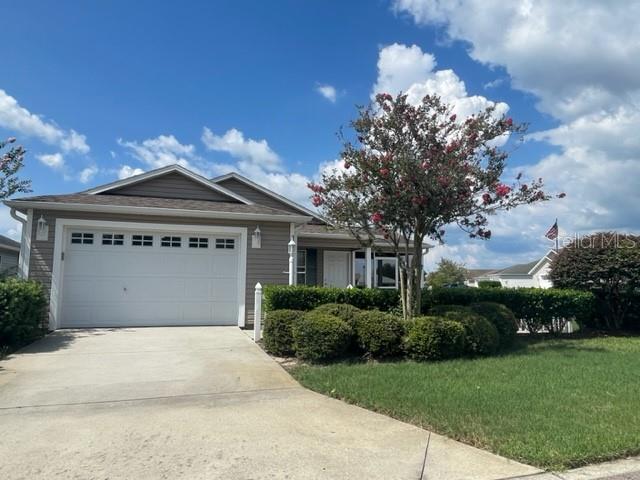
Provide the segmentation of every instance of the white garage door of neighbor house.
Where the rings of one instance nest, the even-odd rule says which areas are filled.
[[[83,228],[72,228],[66,232],[62,290],[61,327],[205,325],[238,325],[238,292],[239,238],[228,234],[213,235],[184,232],[96,230]]]

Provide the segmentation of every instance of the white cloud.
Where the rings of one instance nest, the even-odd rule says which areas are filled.
[[[389,93],[393,95],[402,92],[406,93],[409,102],[416,104],[427,94],[437,95],[452,106],[454,111],[461,119],[495,104],[497,117],[505,114],[509,108],[507,104],[502,102],[495,103],[482,96],[475,95],[469,96],[464,82],[451,69],[434,71],[436,64],[435,56],[424,52],[416,45],[408,46],[395,43],[381,49],[379,53],[378,68],[378,76],[371,95],[372,99],[378,93]]]
[[[82,154],[86,154],[90,151],[90,147],[86,142],[86,137],[73,130],[68,131],[61,128],[53,122],[43,120],[42,117],[33,113],[21,106],[15,98],[7,94],[4,90],[0,89],[0,126],[17,134],[36,137],[47,144],[59,146],[66,152],[76,152]]]
[[[194,171],[198,173],[203,173],[199,165],[200,159],[196,153],[195,146],[188,144],[182,144],[172,135],[159,135],[158,137],[144,140],[141,142],[118,139],[118,144],[125,148],[136,159],[143,163],[150,169],[157,169],[168,165],[177,164]]]
[[[50,168],[56,170],[60,170],[64,169],[65,165],[64,156],[60,153],[56,153],[52,154],[45,154],[37,155],[36,158],[42,163]]]
[[[89,183],[95,176],[99,171],[99,167],[92,165],[87,167],[80,171],[77,177],[78,181],[84,184]]]
[[[20,241],[21,231],[22,225],[10,216],[10,208],[2,204],[0,207],[0,234],[7,236],[15,240]]]
[[[316,86],[316,90],[319,94],[332,103],[335,103],[337,99],[337,93],[336,89],[332,85],[326,84],[319,84]]]
[[[144,173],[144,169],[132,167],[128,165],[124,165],[117,171],[118,179],[123,179]]]
[[[207,149],[213,151],[226,152],[235,159],[247,164],[247,168],[258,167],[266,171],[283,171],[282,163],[278,155],[271,149],[266,140],[256,140],[249,138],[245,138],[243,132],[234,128],[230,129],[222,135],[216,135],[209,128],[204,127],[201,139]]]
[[[640,200],[637,182],[640,172],[640,77],[637,59],[640,55],[640,25],[636,20],[640,14],[640,2],[583,2],[579,0],[522,2],[505,2],[494,0],[470,0],[464,4],[434,0],[395,0],[395,11],[410,13],[417,23],[441,26],[452,40],[464,41],[472,58],[491,67],[500,66],[507,70],[512,87],[535,95],[539,100],[536,108],[560,121],[559,127],[530,134],[529,139],[547,142],[557,147],[559,152],[547,156],[525,169],[525,173],[535,178],[542,176],[550,192],[567,192],[565,199],[519,209],[498,217],[492,222],[493,232],[502,238],[525,243],[538,242],[557,215],[562,230],[568,234],[610,229],[640,231],[640,215],[636,207]]]

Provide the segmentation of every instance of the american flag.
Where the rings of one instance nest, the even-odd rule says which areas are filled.
[[[549,229],[545,235],[545,237],[551,240],[553,240],[557,238],[559,233],[557,220],[556,220],[552,227]]]

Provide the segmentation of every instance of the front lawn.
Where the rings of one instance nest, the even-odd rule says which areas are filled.
[[[522,462],[550,469],[563,469],[640,453],[640,337],[600,337],[598,338],[531,341],[521,349],[500,357],[430,363],[403,361],[383,363],[338,363],[325,366],[297,366],[291,373],[306,387],[420,426]]]

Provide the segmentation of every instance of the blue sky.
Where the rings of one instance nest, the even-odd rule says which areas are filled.
[[[555,12],[543,1],[523,20],[522,10],[500,9],[499,2],[469,2],[465,15],[481,19],[472,26],[456,8],[425,0],[325,2],[316,1],[134,2],[38,2],[25,0],[5,2],[3,10],[11,13],[3,23],[3,40],[0,44],[0,136],[16,136],[29,151],[23,175],[33,180],[34,194],[73,192],[176,160],[211,176],[233,168],[303,202],[305,182],[338,157],[340,146],[335,133],[355,116],[355,105],[367,103],[377,84],[405,90],[428,83],[439,92],[461,84],[466,92],[453,95],[454,101],[476,96],[484,102],[505,102],[511,117],[530,124],[530,132],[543,132],[513,153],[512,165],[534,174],[562,171],[565,179],[575,181],[584,165],[572,165],[562,156],[591,137],[578,128],[592,117],[597,106],[584,110],[581,88],[602,87],[616,94],[636,92],[636,83],[620,86],[620,81],[601,79],[602,71],[585,71],[582,77],[568,78],[576,87],[559,93],[552,77],[562,77],[562,57],[571,46],[556,42],[558,53],[537,44],[535,34],[522,27],[543,20],[580,32],[576,16],[591,14],[577,2],[572,10]],[[621,199],[611,195],[584,209],[584,201],[561,207],[547,206],[496,220],[494,240],[478,245],[451,229],[451,241],[430,259],[452,256],[472,267],[505,265],[534,258],[548,246],[540,237],[556,216],[563,218],[567,233],[600,227],[634,229],[636,219],[618,220],[608,212]],[[532,40],[518,43],[519,52],[506,47],[514,41],[482,19],[493,12],[514,35],[525,30]],[[2,211],[0,233],[16,235],[16,224]],[[574,186],[574,192],[556,179],[553,188],[583,195],[590,184]],[[597,144],[590,150],[603,152],[607,161],[610,147]],[[330,86],[326,98],[318,92],[319,86]],[[437,72],[452,70],[453,77],[440,77]],[[576,103],[585,112],[572,114]],[[584,135],[568,145],[566,138]],[[614,160],[623,162],[636,151]],[[209,132],[208,140],[202,140],[205,127]],[[433,66],[414,67],[422,61]],[[577,56],[575,70],[583,59]],[[532,67],[540,62],[538,73]],[[599,223],[589,221],[598,215]]]

